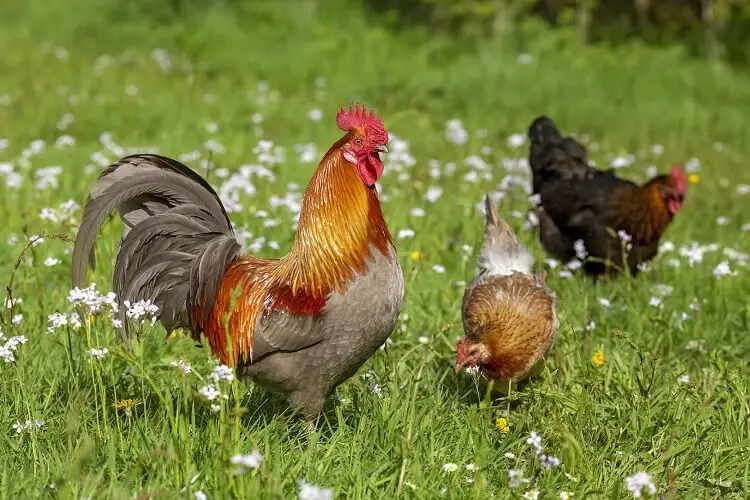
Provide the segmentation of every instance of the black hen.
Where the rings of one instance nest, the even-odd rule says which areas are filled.
[[[670,174],[657,176],[640,186],[632,182],[615,177],[613,169],[601,171],[588,165],[586,149],[570,137],[564,137],[549,118],[543,116],[534,120],[527,132],[531,143],[529,159],[533,177],[533,192],[542,199],[539,212],[540,240],[547,252],[557,259],[567,262],[575,257],[589,256],[583,266],[587,273],[594,275],[627,269],[635,276],[640,264],[653,258],[657,253],[659,239],[682,204],[687,186],[685,175],[681,167],[674,165]]]

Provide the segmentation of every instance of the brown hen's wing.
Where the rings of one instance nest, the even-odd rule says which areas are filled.
[[[469,288],[464,298],[464,322],[468,338],[484,343],[488,350],[491,358],[487,371],[492,378],[505,378],[522,379],[550,348],[556,335],[558,324],[555,308],[555,296],[536,277],[517,273],[509,276],[493,276]]]

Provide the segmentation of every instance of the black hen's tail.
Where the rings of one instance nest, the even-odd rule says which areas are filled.
[[[588,165],[586,149],[570,137],[563,137],[553,122],[547,116],[540,116],[533,121],[528,131],[528,136],[531,144],[529,160],[534,182],[534,192],[538,192],[539,184],[550,178],[567,179],[583,179],[591,177],[595,171]]]
[[[202,177],[184,165],[172,159],[156,155],[131,155],[123,158],[103,171],[89,194],[73,251],[73,286],[83,287],[88,266],[95,268],[94,244],[101,225],[114,210],[118,210],[125,227],[117,254],[113,279],[113,290],[117,295],[123,328],[120,333],[128,340],[128,323],[125,317],[124,301],[136,302],[149,299],[159,307],[160,320],[168,331],[184,327],[196,335],[200,333],[190,319],[196,310],[210,311],[226,268],[241,252],[241,246],[237,241],[227,214],[217,194]]]

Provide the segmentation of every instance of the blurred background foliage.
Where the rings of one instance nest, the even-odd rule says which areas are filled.
[[[480,38],[501,38],[512,33],[526,23],[541,21],[565,31],[582,43],[599,43],[616,44],[635,39],[654,45],[683,44],[693,54],[713,58],[721,57],[736,63],[747,64],[750,59],[750,1],[746,0],[364,0],[371,10],[387,13],[394,24],[423,24],[431,28],[447,32],[455,32]]]
[[[166,23],[218,9],[234,11],[241,18],[253,21],[270,21],[285,10],[278,8],[280,4],[287,4],[294,17],[305,18],[364,8],[394,29],[420,29],[433,33],[458,36],[483,42],[493,40],[499,43],[510,40],[520,43],[550,26],[556,28],[560,35],[557,43],[609,44],[614,45],[636,41],[651,45],[680,45],[694,56],[725,60],[734,64],[747,65],[750,61],[750,0],[345,0],[124,0],[118,1],[98,0],[106,12],[109,21],[118,22],[128,19]]]

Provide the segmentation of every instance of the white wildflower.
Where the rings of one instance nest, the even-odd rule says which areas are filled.
[[[415,236],[415,232],[411,229],[410,228],[400,229],[397,235],[398,240],[399,239],[404,239],[411,238]]]
[[[539,490],[529,490],[531,491],[527,491],[523,494],[523,498],[529,500],[538,500],[539,496],[540,495]]]
[[[104,347],[98,348],[94,347],[87,351],[86,350],[86,355],[93,358],[100,360],[107,356],[109,352],[108,348]]]
[[[200,394],[209,401],[213,401],[221,395],[220,391],[212,384],[210,384],[201,388],[199,391]]]
[[[522,484],[526,483],[526,484],[530,483],[530,479],[524,477],[523,471],[519,469],[508,469],[509,484],[510,488],[518,488]]]
[[[526,439],[526,443],[531,445],[535,449],[535,453],[538,455],[542,453],[542,448],[541,444],[542,440],[542,437],[538,435],[535,431],[531,431],[530,436]]]
[[[445,272],[445,267],[441,265],[434,265],[432,268],[435,273],[441,274]]]
[[[24,422],[18,421],[11,425],[18,435],[24,432],[24,431],[37,429],[43,425],[44,421],[38,418],[32,420],[28,419]]]
[[[114,293],[110,292],[105,295],[101,295],[96,289],[96,284],[92,283],[89,287],[81,289],[77,287],[71,290],[68,295],[68,301],[74,305],[81,305],[86,306],[91,314],[97,314],[101,312],[106,305],[112,309],[116,308],[116,297]]]
[[[221,380],[225,380],[231,382],[234,380],[235,376],[233,369],[226,365],[222,364],[216,367],[215,367],[211,376],[214,381],[218,382]]]
[[[299,489],[298,496],[298,500],[333,500],[333,488],[322,488],[306,483],[303,479],[299,479],[297,482]]]
[[[574,249],[576,256],[579,260],[585,260],[588,255],[584,241],[579,239],[574,242]]]
[[[78,329],[82,327],[82,323],[79,316],[77,312],[72,312],[69,318],[69,322],[70,326],[74,329]]]
[[[627,488],[635,498],[640,498],[644,489],[646,489],[650,495],[656,494],[656,488],[652,481],[650,475],[644,472],[638,472],[632,476],[626,478],[625,480]]]
[[[0,358],[2,358],[5,363],[11,363],[15,361],[16,357],[15,355],[17,350],[20,345],[25,344],[28,340],[26,336],[21,335],[19,336],[13,336],[6,340],[4,344],[0,345]],[[0,339],[4,338],[3,337],[2,332],[0,332]]]
[[[533,62],[533,58],[532,54],[528,53],[522,53],[518,54],[517,59],[518,64],[525,65],[531,64]]]
[[[722,261],[714,268],[713,273],[715,277],[719,278],[727,276],[735,276],[739,273],[731,269],[728,261]]]
[[[617,169],[625,167],[632,164],[635,160],[635,157],[631,154],[624,156],[618,156],[613,159],[611,163],[611,168]]]
[[[58,259],[54,257],[47,257],[44,262],[45,267],[52,267],[57,265],[61,263],[60,259]]]
[[[75,138],[67,134],[63,134],[57,138],[54,145],[56,149],[61,149],[75,145],[76,142]]]
[[[664,284],[654,284],[651,289],[653,293],[659,296],[664,297],[670,296],[673,293],[674,287]]]
[[[127,309],[126,312],[126,316],[131,319],[142,322],[148,319],[153,323],[156,321],[158,313],[158,307],[148,299],[147,300],[143,300],[133,303],[127,300],[123,303]]]
[[[54,312],[48,316],[48,321],[47,334],[53,333],[53,332],[62,327],[68,325],[68,318],[66,314]]]
[[[253,449],[250,454],[242,455],[244,454],[238,454],[231,457],[230,462],[234,465],[239,465],[248,469],[257,469],[262,463],[264,458],[258,449]]]
[[[456,472],[458,469],[458,465],[454,463],[447,463],[442,466],[442,470],[445,472],[450,472],[448,473]]]
[[[559,458],[553,456],[542,454],[539,458],[539,462],[545,470],[550,470],[561,465],[561,462]]]
[[[443,189],[438,186],[429,187],[425,195],[426,200],[431,203],[435,203],[443,194]]]
[[[690,379],[689,375],[685,374],[684,374],[680,376],[678,380],[680,384],[688,384],[690,383]]]
[[[572,271],[574,271],[582,267],[582,264],[580,260],[577,260],[573,259],[566,264],[566,267]],[[561,270],[561,274],[562,276],[562,272]]]
[[[526,140],[526,136],[520,133],[516,133],[509,136],[507,142],[508,147],[513,148],[519,148],[523,146]]]
[[[469,133],[464,127],[461,121],[457,119],[451,119],[446,124],[445,136],[448,141],[454,144],[461,145],[465,144],[468,140]]]
[[[192,372],[192,368],[188,363],[183,360],[179,359],[181,360],[175,360],[170,362],[170,366],[173,366],[178,368],[182,371],[184,375],[186,375]]]
[[[323,112],[320,109],[316,108],[309,110],[308,114],[308,118],[314,122],[320,122],[323,116]]]

